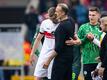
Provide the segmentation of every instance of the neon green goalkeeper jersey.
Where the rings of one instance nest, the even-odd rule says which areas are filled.
[[[95,38],[98,38],[96,39],[100,40],[100,37],[102,33],[99,29],[99,25],[98,24],[96,25],[92,25],[89,23],[85,23],[87,24],[82,24],[84,25],[80,26],[78,33],[78,36],[82,42],[81,46],[82,60],[83,58],[82,62],[83,60],[83,64],[89,64],[96,63],[98,62],[94,59],[99,56],[99,47],[87,39],[86,36],[89,32],[90,33],[94,34]]]

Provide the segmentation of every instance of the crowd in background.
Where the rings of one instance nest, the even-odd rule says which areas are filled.
[[[31,43],[32,40],[36,30],[36,26],[42,22],[46,17],[47,11],[49,8],[49,7],[54,6],[58,5],[57,4],[57,3],[62,2],[67,3],[69,7],[70,14],[69,15],[74,18],[74,19],[78,25],[79,26],[82,24],[87,22],[88,20],[88,8],[91,6],[95,6],[99,8],[102,12],[106,12],[107,10],[107,1],[105,0],[30,0],[29,5],[28,3],[27,7],[25,11],[25,14],[24,21],[27,26],[28,30],[27,37],[26,35],[26,40],[27,40]]]
[[[107,10],[107,1],[105,0],[30,0],[27,6],[25,11],[24,22],[26,24],[27,28],[27,32],[26,32],[27,34],[25,36],[25,41],[30,44],[32,44],[33,39],[34,35],[35,34],[37,30],[35,29],[39,26],[37,25],[40,24],[43,20],[47,18],[47,11],[50,7],[55,6],[59,3],[62,2],[66,3],[67,5],[68,3],[69,9],[69,16],[73,17],[73,18],[77,24],[77,25],[79,29],[80,25],[89,21],[88,18],[88,9],[90,6],[94,6],[98,7],[101,11],[103,13],[104,11],[104,14]]]

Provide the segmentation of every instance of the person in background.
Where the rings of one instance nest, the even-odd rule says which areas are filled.
[[[99,40],[102,33],[99,28],[100,28],[99,22],[98,21],[100,18],[100,10],[96,7],[90,7],[89,10],[89,22],[84,24],[80,26],[78,33],[78,38],[75,40],[73,39],[66,41],[66,44],[71,45],[80,45],[81,49],[82,56],[83,60],[82,59],[83,67],[83,72],[85,79],[86,80],[92,80],[91,73],[94,69],[95,70],[96,67],[98,63],[95,59],[95,58],[99,56],[99,47],[90,41],[87,37],[88,34],[90,33],[94,34],[95,37]]]
[[[107,48],[106,45],[107,47],[107,16],[103,16],[100,20],[101,25],[100,23],[101,30],[105,33],[100,36],[104,36],[100,38],[102,39],[99,41],[99,42],[95,40],[95,38],[93,34],[88,34],[88,38],[92,41],[95,41],[100,44],[100,57],[99,57],[96,59],[100,61],[100,63],[101,63],[99,68],[94,71],[94,73],[95,71],[97,75],[103,76],[103,79],[101,80],[106,80],[107,79],[106,75],[107,77],[107,72],[106,67],[107,69],[107,62],[106,64],[107,60],[106,58],[107,56],[107,50],[106,52]]]
[[[57,22],[55,11],[55,7],[50,7],[52,8],[49,8],[48,12],[49,18],[43,21],[40,26],[40,30],[38,35],[37,36],[35,41],[34,42],[31,53],[31,64],[34,59],[34,54],[38,47],[40,43],[42,38],[43,38],[44,35],[45,38],[43,44],[42,49],[39,56],[35,69],[34,73],[35,79],[36,80],[41,80],[45,77],[48,77],[50,80],[51,76],[52,63],[53,63],[52,61],[48,69],[44,69],[43,67],[43,63],[47,58],[50,54],[50,53],[54,48],[55,41],[54,32],[58,25],[58,20]]]
[[[31,44],[32,41],[36,30],[37,25],[39,22],[38,18],[38,14],[36,12],[35,8],[32,6],[30,6],[29,11],[29,13],[25,13],[24,20],[24,22],[27,26],[27,31],[25,36],[25,40],[29,42]]]
[[[98,72],[99,74],[99,75],[103,76],[103,79],[101,80],[107,80],[107,16],[103,17],[100,19],[101,25],[102,32],[103,30],[106,34],[103,39],[101,43],[100,54],[100,59],[102,63],[101,67],[100,67]]]

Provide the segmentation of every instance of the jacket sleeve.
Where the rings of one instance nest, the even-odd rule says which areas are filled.
[[[107,34],[102,42],[101,46],[101,50],[100,55],[102,63],[102,67],[103,67],[107,68]]]

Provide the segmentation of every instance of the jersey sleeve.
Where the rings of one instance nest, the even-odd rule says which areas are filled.
[[[43,21],[40,26],[40,28],[39,32],[42,34],[44,34],[45,29],[44,31],[45,26],[45,22]]]
[[[82,43],[84,43],[87,38],[86,37],[86,33],[84,29],[84,25],[80,26],[80,27],[78,31],[78,36]]]

